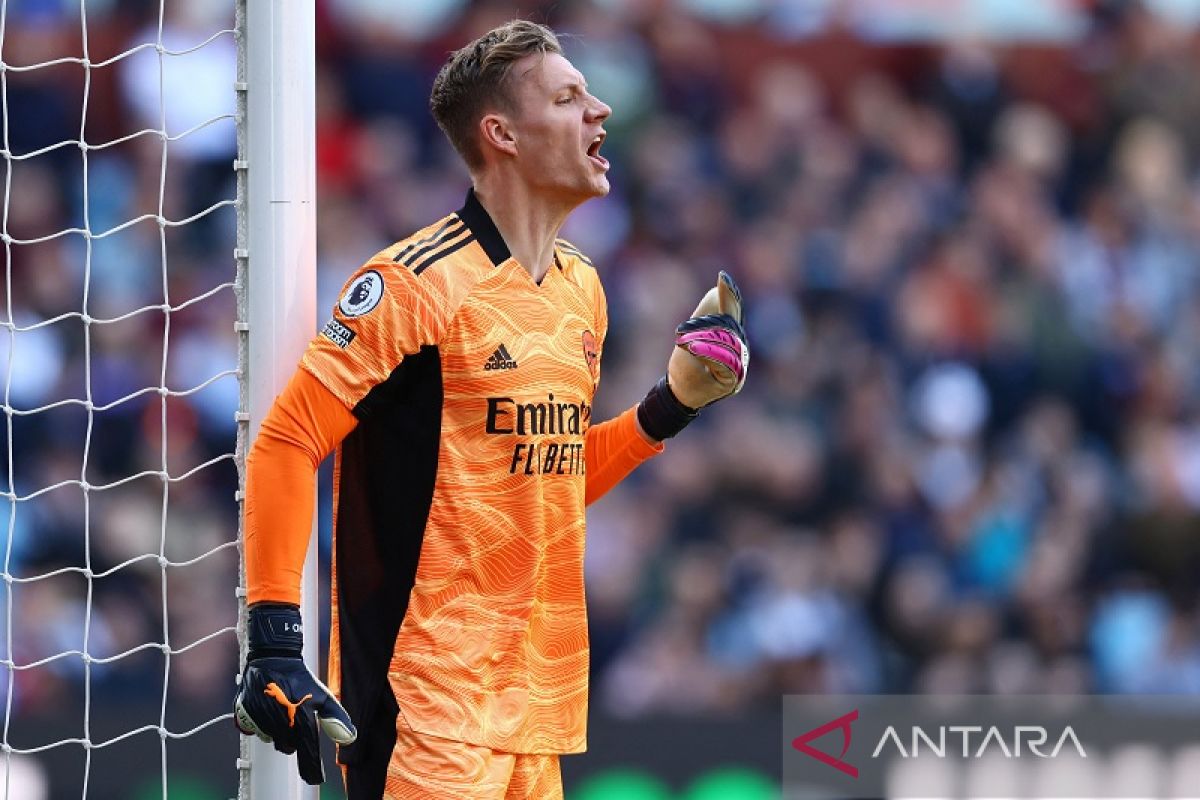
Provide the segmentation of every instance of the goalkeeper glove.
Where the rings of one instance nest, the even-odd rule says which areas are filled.
[[[721,270],[716,287],[708,291],[689,319],[676,328],[675,348],[670,358],[666,375],[650,390],[637,409],[638,420],[643,430],[651,437],[660,441],[675,435],[694,419],[701,408],[740,391],[745,382],[749,361],[749,350],[743,325],[744,316],[740,291],[730,276]]]
[[[249,610],[249,653],[235,702],[235,723],[244,735],[256,735],[265,742],[273,742],[276,750],[285,754],[296,753],[300,777],[308,784],[323,784],[324,774],[317,731],[318,725],[335,742],[344,745],[354,742],[357,732],[347,713],[330,692],[307,668],[301,657],[303,639],[300,612],[293,605],[259,604]]]

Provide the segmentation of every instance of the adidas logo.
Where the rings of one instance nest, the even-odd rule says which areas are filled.
[[[484,370],[505,370],[517,368],[517,363],[509,353],[505,345],[501,344],[497,348],[488,359],[484,366]]]

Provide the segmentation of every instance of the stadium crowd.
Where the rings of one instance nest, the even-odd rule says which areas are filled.
[[[1083,3],[1084,29],[1069,42],[1000,46],[975,37],[934,44],[876,43],[835,12],[815,29],[805,10],[828,3],[602,2],[521,7],[567,34],[568,54],[614,111],[604,152],[613,163],[611,196],[583,206],[563,233],[599,265],[611,316],[596,415],[605,419],[636,401],[661,372],[673,328],[721,267],[735,274],[746,297],[754,362],[743,394],[703,414],[697,425],[590,510],[588,572],[596,708],[615,715],[723,713],[776,705],[781,692],[1200,692],[1200,92],[1197,36],[1136,2]],[[75,226],[102,232],[145,213],[177,221],[219,204],[193,225],[166,228],[167,278],[154,219],[90,242],[78,234],[9,247],[12,320],[21,327],[84,308],[96,319],[150,310],[111,324],[71,318],[13,335],[10,404],[23,411],[87,393],[100,406],[150,385],[186,391],[237,365],[232,289],[171,313],[165,357],[163,302],[178,304],[233,280],[233,139],[233,121],[224,118],[169,145],[152,135],[89,153],[86,217],[77,145],[8,163],[5,233],[22,242]],[[323,319],[349,273],[372,253],[460,204],[468,180],[425,109],[431,78],[450,48],[514,13],[510,3],[413,2],[411,18],[369,0],[318,2],[318,305]],[[176,647],[234,623],[234,552],[226,548],[185,569],[143,560],[89,583],[79,572],[12,586],[11,657],[21,665],[84,646],[101,658],[162,637],[164,603]],[[236,380],[229,375],[186,397],[140,396],[92,416],[76,405],[12,416],[10,484],[23,496],[81,476],[95,487],[147,470],[178,474],[233,450]],[[4,563],[17,579],[88,564],[95,574],[160,547],[164,483],[154,475],[85,497],[74,483],[17,503]],[[7,74],[6,145],[15,156],[79,137],[84,69],[70,64]],[[234,538],[236,472],[226,459],[170,487],[165,556],[191,560]],[[158,56],[152,49],[92,70],[85,137],[93,145],[159,125]],[[234,41],[224,35],[163,72],[168,133],[233,112],[233,94],[198,92],[202,76],[232,82]],[[4,61],[13,66],[80,51],[78,3],[10,2]],[[90,57],[94,63],[155,37],[157,3],[88,3]],[[171,690],[227,702],[237,653],[230,635],[171,659]],[[17,674],[16,709],[48,708],[82,685],[86,664],[74,657]],[[185,50],[232,23],[224,3],[167,3],[163,40]],[[163,680],[157,650],[89,668],[97,691],[143,693]],[[320,523],[328,555],[328,499]]]

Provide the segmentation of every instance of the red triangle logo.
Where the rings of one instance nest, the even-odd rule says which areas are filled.
[[[854,778],[858,778],[859,770],[854,766],[842,760],[851,744],[852,733],[851,724],[859,718],[859,711],[856,709],[848,713],[796,737],[792,742],[792,747],[798,751],[807,755]],[[837,729],[841,729],[843,736],[843,745],[839,756],[835,757],[814,748],[809,743]]]

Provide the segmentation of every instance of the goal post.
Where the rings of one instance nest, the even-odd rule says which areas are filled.
[[[242,374],[238,435],[238,462],[244,490],[245,454],[272,402],[287,383],[316,327],[315,88],[315,0],[236,0],[239,41],[238,86],[238,211],[239,358]],[[317,800],[319,789],[301,782],[291,756],[287,758],[253,736],[242,738],[238,796],[244,800]],[[318,676],[318,560],[314,516],[302,584],[302,614],[309,630],[304,643],[304,659]],[[246,655],[245,573],[243,560],[240,575],[239,639],[242,665]]]

